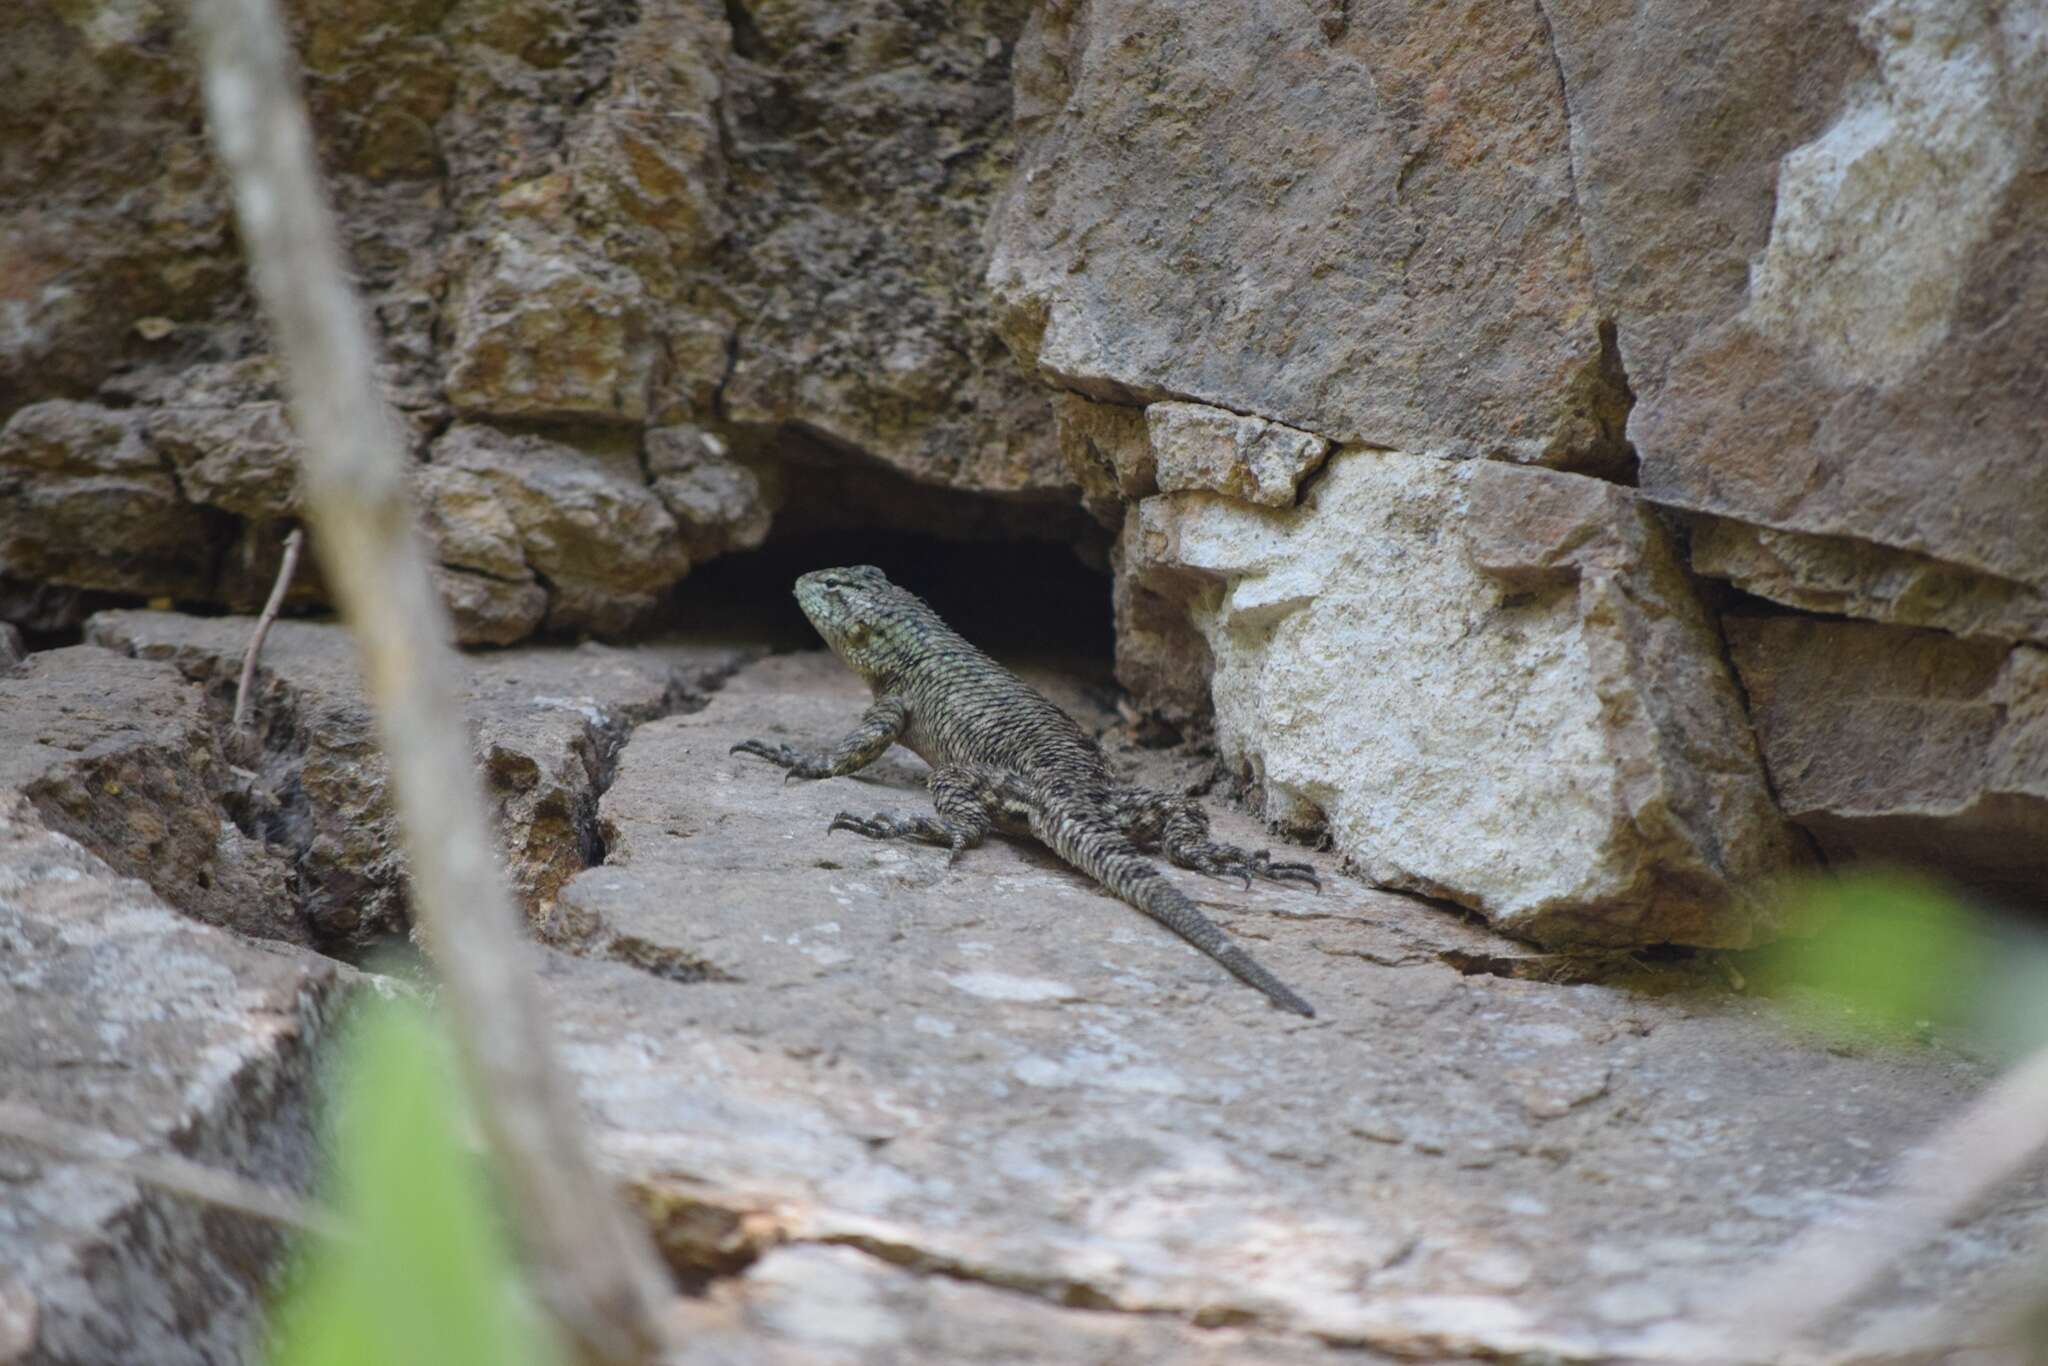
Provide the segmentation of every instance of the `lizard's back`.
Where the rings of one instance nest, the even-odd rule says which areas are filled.
[[[901,663],[875,689],[903,699],[910,711],[903,742],[932,765],[983,764],[998,766],[1034,780],[1063,780],[1080,786],[1107,782],[1106,762],[1098,745],[1071,717],[1000,664],[987,656],[933,616],[915,632],[915,643],[899,656]]]

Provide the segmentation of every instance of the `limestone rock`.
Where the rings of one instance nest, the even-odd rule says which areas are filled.
[[[1156,473],[1144,410],[1126,405],[1096,403],[1077,394],[1063,393],[1055,400],[1055,425],[1062,458],[1080,490],[1084,506],[1103,525],[1114,528],[1122,522],[1124,501],[1157,492]]]
[[[2034,114],[2048,98],[2048,39],[2030,11],[1976,0],[1786,1],[1709,11],[1682,4],[1547,0],[1573,116],[1577,177],[1604,312],[1618,319],[1621,353],[1640,402],[1630,421],[1645,495],[1662,504],[1781,533],[1762,553],[1795,569],[1742,570],[1744,587],[1801,606],[1832,597],[1840,610],[1975,633],[2006,613],[1986,601],[2036,602],[2048,589],[2048,413],[2038,378],[2048,347],[2048,189],[2036,174],[2048,133]],[[1900,591],[1914,577],[1937,591]]]
[[[150,444],[176,470],[180,493],[191,501],[220,508],[253,519],[278,519],[298,514],[296,442],[282,403],[271,401],[232,407],[175,406],[150,412],[145,419]]]
[[[264,1183],[304,1191],[317,1163],[313,1116],[318,1054],[359,978],[341,965],[298,950],[253,946],[176,914],[139,881],[123,878],[76,842],[43,826],[27,798],[0,790],[0,935],[10,947],[0,958],[0,1093],[55,1119],[103,1133],[129,1152],[176,1156]],[[149,1363],[190,1366],[243,1359],[290,1248],[279,1227],[142,1185],[113,1166],[67,1160],[0,1138],[7,1197],[0,1218],[0,1323],[26,1327],[13,1360],[40,1362]]]
[[[1597,987],[1544,980],[1554,961],[1421,900],[1360,887],[1330,854],[1296,850],[1325,873],[1322,893],[1218,884],[1166,870],[1322,1012],[1300,1025],[1036,848],[999,837],[949,863],[942,851],[826,832],[835,811],[918,810],[927,800],[920,763],[900,750],[860,777],[784,785],[774,768],[726,751],[748,735],[815,744],[840,734],[867,702],[866,689],[823,650],[751,663],[698,710],[636,729],[599,808],[611,856],[563,888],[562,911],[587,916],[608,952],[549,956],[544,982],[599,1143],[675,1266],[714,1280],[687,1312],[685,1361],[975,1361],[1003,1346],[1030,1360],[1218,1359],[1352,1361],[1361,1350],[1413,1359],[1657,1359],[1657,1341],[1822,1209],[1861,1198],[1892,1158],[1977,1086],[1977,1069],[1939,1048],[1833,1052],[1688,968]],[[1893,1315],[1979,1303],[2003,1268],[1980,1249],[2034,1236],[2031,1189],[1914,1257],[1896,1298],[1830,1329],[1840,1344]],[[1024,672],[1107,741],[1119,772],[1177,788],[1203,771],[1200,756],[1136,749],[1078,679],[1027,668]],[[1220,839],[1268,842],[1247,815],[1216,802]]]
[[[538,927],[549,933],[557,887],[597,858],[603,844],[594,810],[620,744],[635,725],[701,694],[733,662],[729,654],[667,656],[650,648],[635,656],[588,644],[574,649],[530,647],[470,657],[465,666],[466,702],[514,884]],[[354,649],[345,630],[336,625],[285,620],[276,624],[266,646],[256,717],[263,744],[255,781],[243,801],[291,856],[297,913],[317,943],[356,950],[407,928],[399,855],[385,797],[386,774],[357,679]],[[166,669],[120,657],[165,661],[221,704],[230,704],[250,623],[242,618],[199,619],[159,612],[119,611],[96,615],[88,632],[110,667]]]
[[[2048,891],[2048,651],[1865,623],[1732,615],[1724,621],[1731,652],[1751,704],[1764,754],[1785,812],[1811,833],[1831,859],[1900,862],[1936,868],[2013,905],[2033,908]]]
[[[1541,9],[1434,5],[1344,9],[1334,37],[1300,7],[1198,6],[1167,0],[1090,0],[1038,8],[1016,55],[1019,164],[994,225],[989,277],[1006,341],[1042,377],[1100,400],[1190,399],[1351,442],[1573,466],[1614,464],[1626,398],[1609,383],[1589,257],[1578,219],[1566,111]]]
[[[471,262],[451,308],[454,338],[446,389],[451,402],[466,415],[513,419],[572,419],[639,422],[647,417],[650,387],[658,352],[643,286],[633,276],[561,243],[522,231],[503,230],[490,236]]]
[[[734,459],[718,436],[692,426],[650,428],[645,439],[646,464],[654,492],[677,521],[687,553],[693,564],[732,551],[756,548],[765,540],[781,493],[774,475]]]
[[[549,588],[548,625],[555,629],[612,633],[625,630],[651,610],[657,594],[682,577],[690,566],[676,522],[643,478],[638,454],[631,444],[595,442],[581,448],[535,435],[516,436],[473,423],[453,427],[433,448],[431,464],[449,473],[430,476],[451,564],[512,579],[511,550],[503,529],[513,527],[524,566],[545,579]]]
[[[223,520],[185,500],[168,466],[146,440],[142,424],[134,414],[76,401],[53,400],[22,407],[0,429],[0,576],[91,589],[203,598],[213,589],[213,556],[227,529]]]
[[[21,663],[27,657],[27,650],[22,634],[18,628],[9,623],[0,623],[0,670],[9,669]]]
[[[1626,489],[1578,476],[1357,449],[1339,453],[1299,509],[1269,510],[1199,492],[1144,500],[1124,543],[1124,573],[1183,603],[1210,644],[1219,752],[1263,791],[1269,817],[1300,828],[1325,826],[1338,847],[1372,880],[1455,899],[1513,933],[1552,942],[1747,945],[1777,930],[1755,898],[1760,880],[1794,862],[1797,842],[1775,809],[1718,643],[1660,526]]]
[[[1149,405],[1144,414],[1159,491],[1207,490],[1259,505],[1282,507],[1293,504],[1300,481],[1323,463],[1332,443],[1316,435],[1277,423],[1190,403],[1166,402]]]
[[[2004,641],[2048,641],[2048,592],[2008,579],[1983,574],[1955,564],[1853,538],[1815,536],[1712,517],[1698,517],[1692,526],[1691,559],[1695,571],[1727,580],[1754,595],[1817,612],[1867,618],[1910,626],[1937,627],[1958,635]]]

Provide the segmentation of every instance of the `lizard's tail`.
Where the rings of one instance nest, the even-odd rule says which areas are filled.
[[[1034,803],[1031,822],[1035,835],[1061,857],[1225,967],[1238,978],[1262,992],[1276,1006],[1313,1019],[1315,1009],[1230,940],[1223,930],[1211,921],[1110,823],[1078,802],[1055,798]]]

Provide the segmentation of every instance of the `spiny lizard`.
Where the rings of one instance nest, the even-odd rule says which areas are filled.
[[[893,584],[872,565],[809,572],[798,579],[795,593],[804,612],[837,655],[869,685],[875,698],[858,725],[827,754],[810,753],[763,740],[745,740],[731,751],[759,756],[784,768],[788,777],[815,779],[857,772],[899,741],[928,762],[936,815],[838,813],[828,826],[879,839],[909,838],[946,847],[950,858],[980,843],[992,828],[1033,836],[1122,899],[1168,927],[1284,1009],[1313,1017],[1311,1006],[1238,947],[1140,852],[1158,846],[1174,864],[1209,874],[1319,885],[1312,867],[1210,840],[1207,813],[1194,800],[1114,782],[1100,746],[1066,713],[953,631],[923,600]]]

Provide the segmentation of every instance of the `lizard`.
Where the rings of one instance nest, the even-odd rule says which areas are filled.
[[[907,839],[944,847],[948,863],[995,830],[1034,837],[1120,899],[1166,926],[1282,1008],[1312,1018],[1314,1008],[1242,950],[1145,856],[1146,849],[1160,848],[1174,864],[1208,874],[1321,886],[1312,867],[1211,840],[1208,813],[1193,799],[1117,783],[1099,744],[1068,714],[950,628],[924,600],[891,582],[879,568],[865,565],[808,572],[796,581],[795,595],[805,615],[838,657],[869,686],[873,699],[855,728],[826,753],[758,739],[743,740],[729,751],[763,758],[785,770],[785,781],[843,776],[865,768],[899,742],[929,763],[934,815],[838,812],[827,826],[875,839]]]

